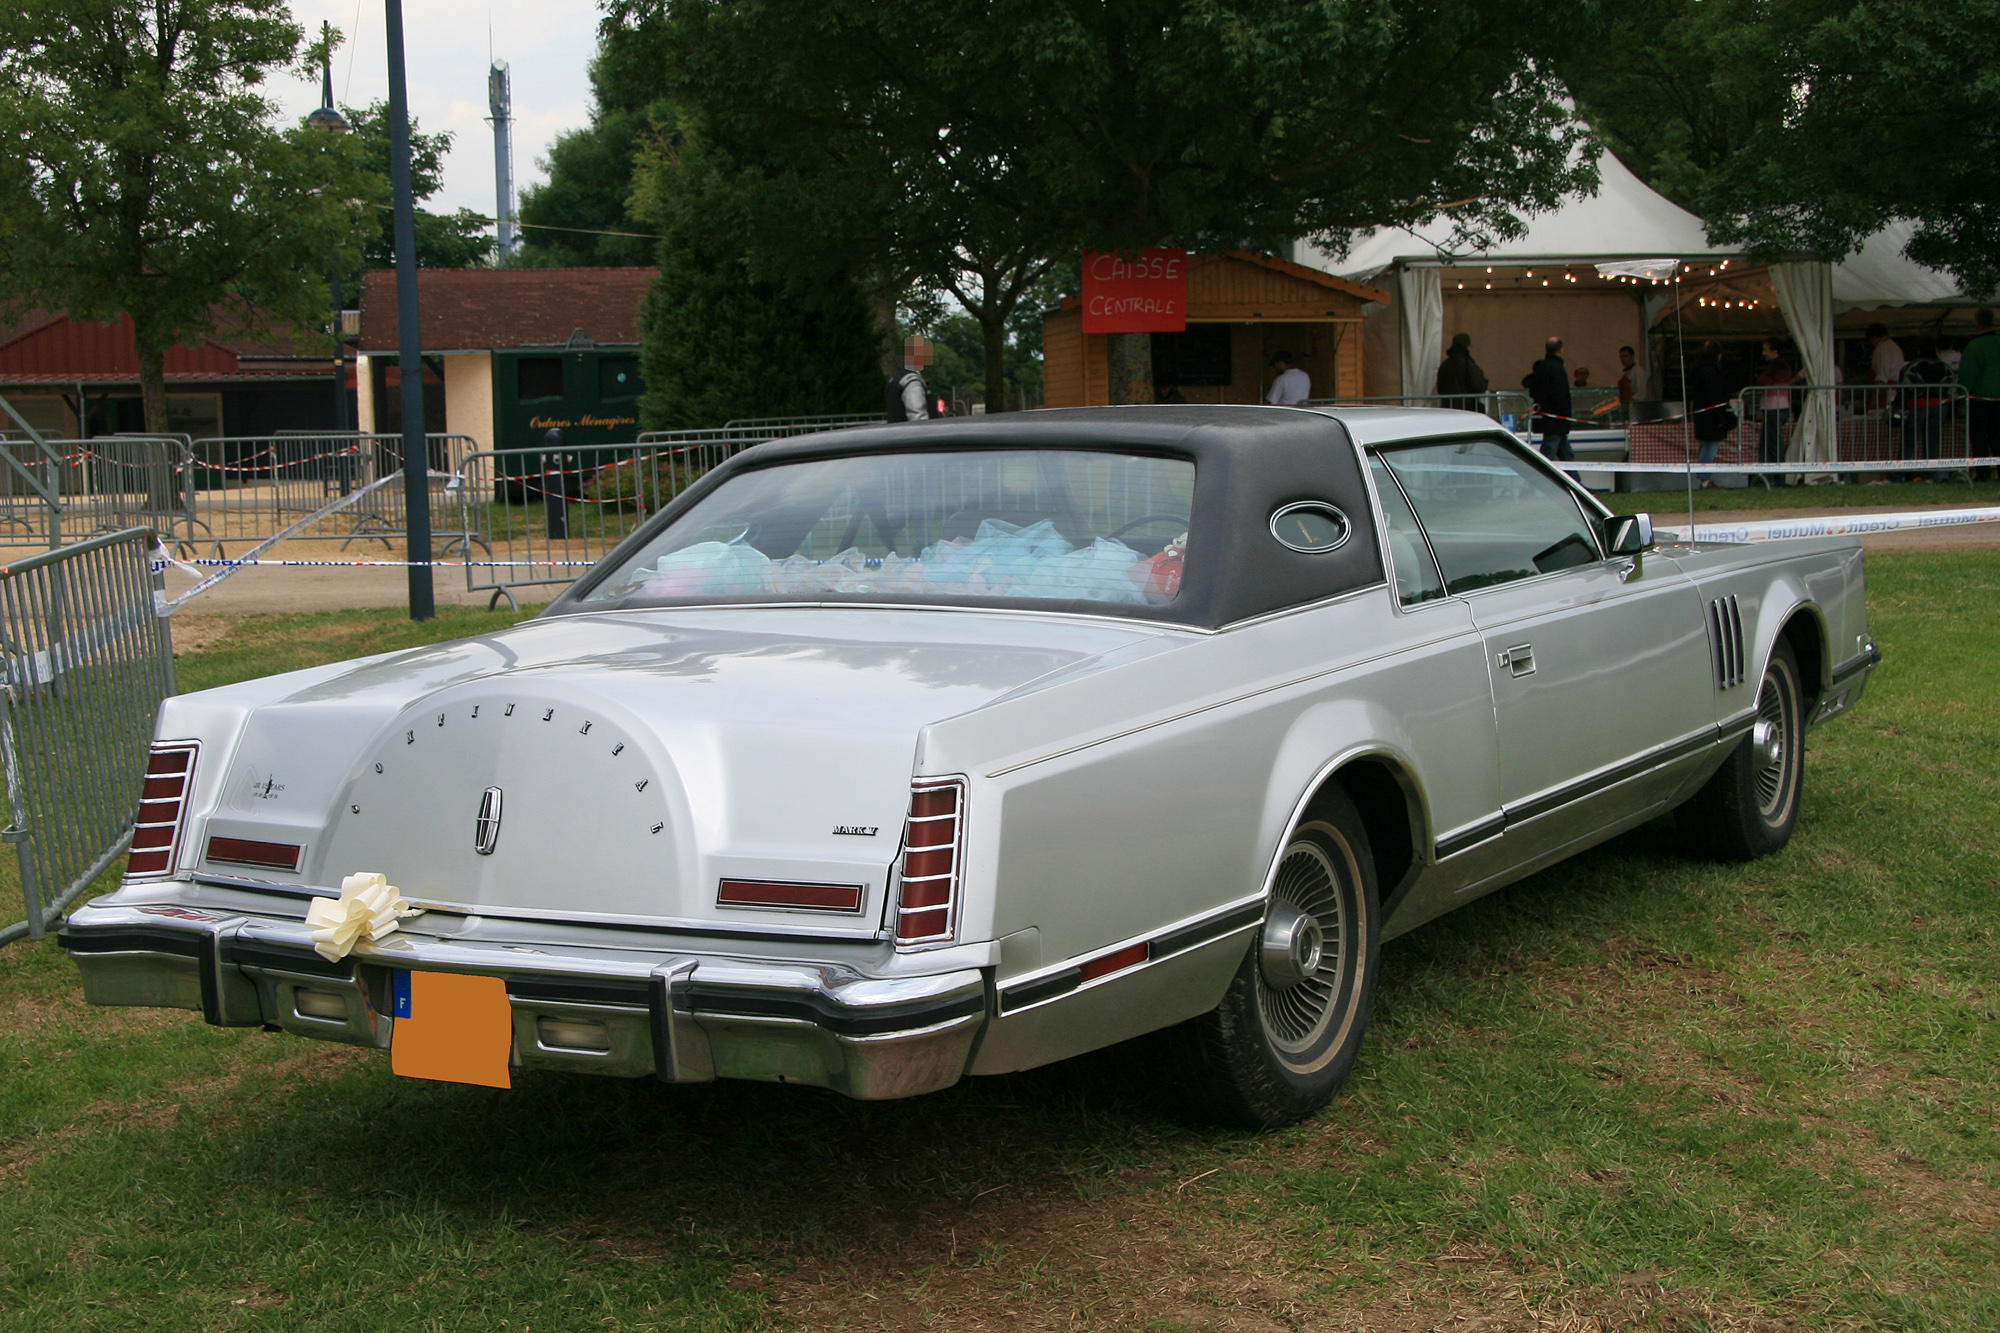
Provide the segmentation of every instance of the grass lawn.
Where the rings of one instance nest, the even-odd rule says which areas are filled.
[[[1871,556],[1871,626],[1888,656],[1860,709],[1812,735],[1803,818],[1788,850],[1744,867],[1678,860],[1662,820],[1388,945],[1375,1024],[1349,1088],[1309,1124],[1261,1136],[1188,1127],[1155,1105],[1124,1049],[903,1103],[862,1104],[798,1088],[530,1077],[511,1092],[394,1079],[382,1054],[203,1024],[195,1014],[82,1006],[73,968],[53,943],[0,947],[0,1328],[359,1330],[1125,1329],[1194,1330],[1971,1330],[2000,1328],[2000,899],[2000,721],[1991,680],[2000,652],[2000,552]],[[378,612],[255,619],[180,665],[187,688],[505,623],[505,616],[455,611],[426,629]]]

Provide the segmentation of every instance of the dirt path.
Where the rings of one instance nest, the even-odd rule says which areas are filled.
[[[235,615],[276,612],[313,612],[353,608],[399,606],[407,604],[408,577],[405,569],[361,567],[327,568],[248,567],[239,570],[192,601],[174,617],[178,625],[184,615]],[[463,569],[445,568],[432,571],[433,594],[437,605],[486,606],[489,592],[467,592]],[[177,597],[196,584],[194,577],[174,568],[166,574],[168,597]],[[552,599],[558,588],[527,589],[524,601],[540,602]]]

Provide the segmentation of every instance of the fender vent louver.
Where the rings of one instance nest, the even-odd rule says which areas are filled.
[[[1743,684],[1746,678],[1747,660],[1738,597],[1732,596],[1714,599],[1709,604],[1709,626],[1717,687],[1724,690]]]

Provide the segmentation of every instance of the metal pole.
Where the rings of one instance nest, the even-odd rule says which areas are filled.
[[[511,152],[511,99],[509,70],[506,60],[494,60],[489,73],[489,107],[494,128],[497,242],[498,258],[503,264],[509,259],[514,248],[513,191]]]
[[[405,483],[409,617],[414,621],[426,621],[434,617],[429,504],[429,462],[425,430],[411,167],[401,0],[385,0],[389,77],[389,109],[392,137],[391,164],[399,330],[399,361],[403,422],[402,463]]]
[[[345,397],[345,366],[342,322],[343,314],[343,301],[338,266],[329,270],[329,284],[331,291],[333,310],[333,428],[338,434],[350,430],[347,420]]]

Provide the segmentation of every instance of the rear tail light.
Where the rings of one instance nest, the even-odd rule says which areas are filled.
[[[789,908],[855,913],[861,910],[864,893],[863,885],[791,882],[724,878],[719,881],[717,905],[730,907]]]
[[[901,890],[896,937],[903,944],[950,940],[953,936],[963,849],[965,780],[959,778],[919,781],[913,783],[910,810],[905,831]]]
[[[235,864],[296,873],[301,862],[303,849],[300,845],[269,842],[211,835],[207,843],[206,858],[210,862]]]
[[[193,779],[198,747],[192,742],[156,743],[150,751],[126,873],[127,878],[151,878],[170,875],[177,857],[187,801]]]

